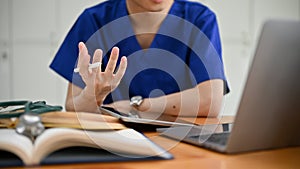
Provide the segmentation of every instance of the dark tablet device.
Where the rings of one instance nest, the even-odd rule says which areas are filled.
[[[150,113],[135,111],[125,112],[121,112],[109,107],[102,106],[101,108],[100,106],[100,111],[104,114],[108,114],[115,117],[124,122],[129,123],[127,122],[132,123],[147,124],[161,126],[193,126],[196,124],[180,119],[179,117],[157,113]]]

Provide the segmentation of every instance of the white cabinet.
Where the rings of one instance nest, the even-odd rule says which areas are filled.
[[[9,39],[10,35],[9,26],[10,22],[9,21],[9,0],[1,0],[0,3],[0,101],[9,100],[11,96],[9,95],[11,95],[10,91],[11,91],[10,85],[11,80],[10,65],[10,59],[11,57],[9,53]]]
[[[14,89],[13,94],[14,98],[19,99],[42,100],[46,100],[49,102],[55,102],[56,96],[56,88],[57,88],[55,79],[53,75],[50,71],[48,67],[51,50],[50,45],[30,44],[15,44],[13,48],[13,55],[14,53],[13,62],[13,89]]]
[[[64,105],[67,86],[67,81],[61,78],[50,69],[49,66],[56,52],[58,46],[57,39],[59,32],[59,19],[62,17],[59,9],[61,1],[57,0],[28,0],[24,1],[16,0],[12,0],[11,11],[12,9],[12,35],[11,39],[13,43],[11,48],[12,54],[11,62],[12,62],[11,70],[12,76],[12,99],[43,100],[50,104],[55,104]],[[68,15],[68,12],[63,14]]]
[[[0,39],[3,44],[4,39],[6,41],[10,40],[9,39],[9,17],[8,19],[9,15],[9,0],[1,0],[0,3]]]
[[[52,46],[53,39],[52,37],[56,31],[56,16],[55,1],[51,0],[28,0],[24,1],[16,0],[12,0],[12,42],[13,42],[12,49],[12,99],[44,100],[50,103],[61,104],[60,102],[64,99],[64,94],[61,96],[63,99],[58,100],[57,93],[57,80],[55,75],[50,71],[49,66],[50,60],[52,60],[53,53]]]
[[[0,47],[0,84],[0,101],[9,100],[10,98],[10,88],[11,90],[10,83],[11,85],[10,80],[11,80],[10,75],[10,63],[9,59],[8,48],[4,45],[1,44]]]
[[[45,41],[49,40],[52,33],[56,31],[56,27],[55,22],[56,16],[55,1],[51,0],[28,0],[24,1],[18,0],[12,0],[13,4],[12,5],[12,13],[13,11],[12,20],[13,40],[18,43],[19,42],[26,43],[33,41]]]
[[[99,2],[99,0],[90,0],[86,1],[78,0],[42,0],[28,0],[24,1],[16,0],[11,0],[11,6],[12,16],[11,14],[12,34],[11,39],[13,43],[11,49],[12,56],[11,60],[12,64],[11,70],[12,78],[12,90],[11,94],[13,99],[44,100],[51,104],[55,104],[64,105],[67,86],[67,81],[48,68],[60,44],[66,35],[72,24],[85,7]]]

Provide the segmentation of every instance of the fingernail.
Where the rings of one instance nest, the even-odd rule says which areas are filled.
[[[80,42],[79,45],[79,49],[82,50],[83,48],[83,42]]]
[[[119,51],[119,48],[118,47],[114,47],[113,50]]]

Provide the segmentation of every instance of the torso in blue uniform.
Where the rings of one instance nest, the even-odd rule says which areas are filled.
[[[150,97],[155,97],[170,94],[194,87],[198,84],[207,80],[214,79],[222,79],[227,85],[223,65],[219,32],[215,14],[202,4],[183,0],[175,0],[173,5],[170,10],[168,15],[161,25],[149,49],[145,50],[142,49],[135,36],[128,14],[126,6],[126,0],[110,0],[85,10],[79,17],[63,42],[50,67],[69,81],[78,86],[83,88],[85,85],[80,76],[72,71],[77,66],[78,50],[77,46],[80,41],[85,42],[88,48],[90,55],[93,56],[94,50],[100,47],[104,52],[102,67],[104,71],[109,59],[110,51],[114,45],[120,47],[120,56],[127,56],[128,60],[128,66],[125,74],[119,86],[105,99],[104,104],[110,103],[114,101],[128,99],[133,96],[140,95],[145,98]],[[225,92],[229,91],[226,86]]]

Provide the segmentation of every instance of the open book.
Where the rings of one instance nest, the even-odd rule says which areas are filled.
[[[120,123],[118,119],[111,116],[104,115],[95,113],[81,112],[48,112],[50,113],[45,113],[41,115],[41,118],[43,123],[45,127],[61,127],[72,128],[90,130],[106,130],[113,129],[117,130],[120,129],[124,129],[127,127]]]
[[[0,166],[10,165],[13,166],[17,164],[10,164],[8,159],[1,159],[2,157],[7,157],[4,152],[11,152],[21,159],[23,163],[18,165],[31,165],[67,163],[86,162],[117,161],[138,160],[150,158],[151,159],[171,159],[172,155],[167,152],[163,149],[138,132],[132,129],[112,130],[89,131],[67,128],[51,128],[45,130],[40,136],[39,135],[33,144],[31,140],[24,136],[16,133],[14,129],[0,129],[0,151]],[[82,151],[78,151],[79,146]],[[64,150],[69,153],[64,154]]]
[[[118,119],[111,116],[93,113],[83,112],[49,112],[40,115],[41,118],[44,126],[48,128],[57,127],[61,127],[72,128],[90,130],[107,130],[114,129],[116,130],[120,129],[124,129],[127,127],[120,123]],[[16,126],[17,120],[13,119],[0,119],[0,128],[13,128]]]

